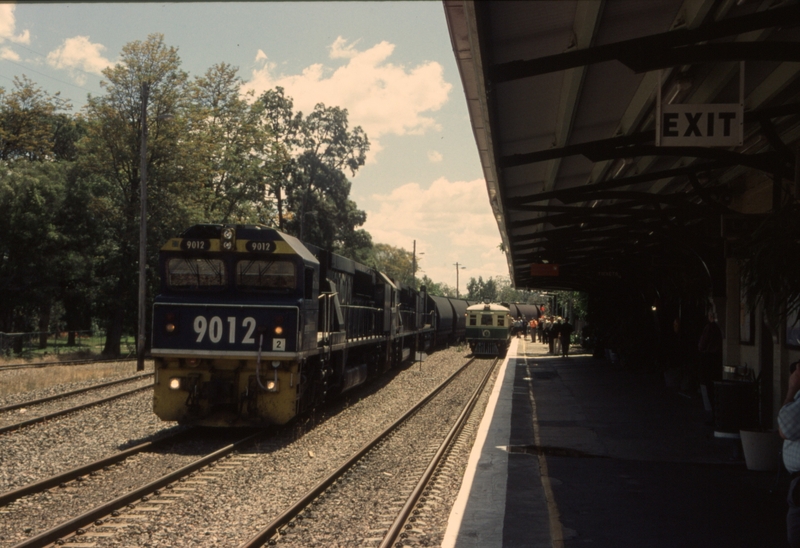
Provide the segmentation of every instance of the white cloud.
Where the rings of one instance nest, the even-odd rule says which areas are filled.
[[[432,163],[438,163],[442,161],[443,159],[443,155],[439,152],[435,150],[429,150],[427,154],[428,160]]]
[[[15,61],[20,61],[20,56],[15,52],[8,47],[0,48],[0,59]]]
[[[458,262],[467,266],[459,278],[462,291],[469,277],[509,276],[505,257],[498,248],[501,240],[496,222],[491,211],[484,179],[451,182],[442,177],[436,180],[426,190],[416,183],[409,183],[394,189],[387,195],[372,195],[369,200],[377,203],[377,207],[367,211],[367,221],[364,227],[372,236],[375,243],[384,243],[410,250],[415,239],[418,253],[425,253],[420,260],[420,266],[433,281],[455,285],[454,263]]]
[[[103,56],[102,52],[107,48],[103,45],[98,43],[91,43],[88,36],[77,36],[66,39],[62,45],[47,55],[47,63],[54,68],[70,70],[72,77],[80,83],[85,82],[85,72],[97,74],[101,74],[103,70],[114,63]]]
[[[300,74],[286,75],[276,73],[276,65],[266,61],[266,55],[260,50],[255,60],[265,62],[262,67],[253,71],[251,80],[244,87],[243,92],[253,90],[258,95],[277,86],[283,87],[294,102],[295,109],[309,114],[317,103],[323,103],[327,106],[339,106],[348,110],[350,126],[362,126],[371,141],[370,161],[381,148],[379,139],[386,134],[400,135],[420,134],[441,128],[429,113],[439,110],[447,101],[452,85],[443,79],[443,68],[439,63],[430,61],[411,67],[394,64],[388,61],[396,46],[385,41],[363,51],[355,49],[357,42],[351,43],[339,36],[329,48],[330,59],[343,59],[347,62],[338,68],[328,67],[320,63],[309,65]]]
[[[7,40],[15,43],[30,44],[30,33],[27,29],[16,35],[16,24],[14,12],[15,8],[15,4],[0,4],[0,43]]]
[[[359,52],[355,49],[355,45],[361,40],[357,40],[350,44],[347,44],[347,40],[340,36],[339,36],[329,48],[330,53],[329,56],[332,59],[336,59],[343,58],[350,59],[357,56]]]

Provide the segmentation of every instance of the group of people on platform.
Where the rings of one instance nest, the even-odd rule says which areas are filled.
[[[557,316],[542,316],[538,319],[531,319],[529,322],[520,316],[512,323],[513,333],[517,338],[521,337],[526,338],[530,335],[532,342],[540,342],[549,346],[549,354],[559,354],[563,357],[568,357],[570,345],[571,336],[574,331],[574,326],[565,319]]]

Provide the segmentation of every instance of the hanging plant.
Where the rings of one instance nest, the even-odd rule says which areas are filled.
[[[779,330],[780,321],[800,308],[800,204],[795,202],[785,205],[779,210],[767,216],[759,226],[749,235],[741,239],[736,247],[737,254],[740,258],[743,289],[750,310],[754,310],[757,305],[762,304],[769,323],[774,331]]]

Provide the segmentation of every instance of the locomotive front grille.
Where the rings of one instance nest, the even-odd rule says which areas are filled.
[[[490,355],[499,355],[499,348],[497,342],[491,341],[478,341],[475,345],[474,349],[473,354]]]

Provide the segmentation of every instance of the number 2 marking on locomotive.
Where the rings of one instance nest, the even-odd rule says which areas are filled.
[[[210,342],[214,343],[218,343],[222,340],[224,333],[223,320],[219,316],[215,316],[208,320],[203,316],[196,316],[193,323],[194,330],[197,335],[196,343],[202,343],[207,333]],[[251,317],[247,317],[242,320],[242,327],[248,330],[246,332],[241,344],[254,344],[255,342],[253,335],[257,325],[255,318]],[[236,329],[237,317],[227,317],[228,329],[228,343],[232,344],[236,344]]]

